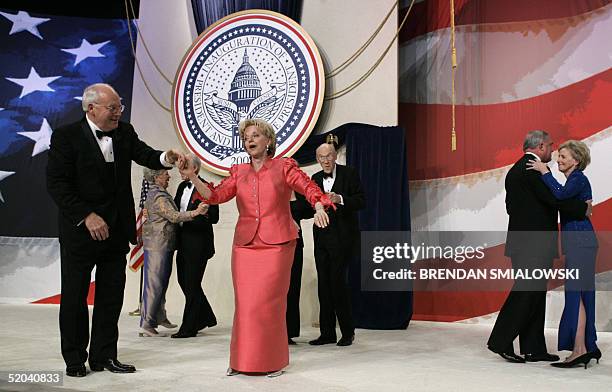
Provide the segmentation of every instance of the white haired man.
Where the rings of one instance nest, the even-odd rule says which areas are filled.
[[[82,104],[85,115],[81,121],[58,128],[52,134],[47,169],[47,189],[59,208],[59,234],[61,257],[61,299],[59,316],[62,354],[65,360],[67,376],[82,377],[86,375],[85,361],[89,360],[90,370],[95,371],[107,370],[117,373],[133,373],[135,366],[120,363],[117,359],[118,321],[123,302],[125,279],[126,254],[129,250],[129,242],[136,244],[134,200],[131,185],[131,161],[153,169],[160,169],[185,162],[182,154],[174,150],[163,152],[155,150],[139,139],[133,127],[128,123],[119,121],[124,108],[118,93],[108,84],[98,83],[84,89]],[[96,266],[96,289],[90,340],[87,301],[91,271]]]

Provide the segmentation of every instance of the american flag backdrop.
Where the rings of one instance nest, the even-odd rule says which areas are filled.
[[[599,232],[612,229],[612,183],[608,180],[612,169],[610,157],[612,150],[612,44],[612,3],[608,0],[455,0],[456,41],[458,60],[456,80],[457,151],[451,153],[451,105],[450,0],[417,0],[399,41],[399,123],[407,130],[412,226],[413,230],[431,231],[444,230],[452,231],[471,230],[506,231],[508,219],[505,210],[504,178],[510,166],[522,156],[522,143],[526,132],[536,129],[548,130],[557,146],[568,138],[582,140],[591,148],[592,162],[585,172],[593,186],[594,210],[592,221]],[[414,319],[456,321],[490,315],[499,310],[508,293],[415,292]],[[487,254],[496,264],[508,263],[501,244],[490,244]],[[598,275],[611,274],[612,260],[598,260]],[[406,14],[410,0],[404,0],[400,5],[400,20]],[[601,293],[604,300],[609,293]],[[607,297],[607,307],[612,301]]]
[[[60,125],[80,120],[84,114],[81,108],[81,95],[86,86],[100,81],[113,85],[122,97],[127,109],[123,115],[123,121],[129,121],[134,69],[126,19],[103,19],[46,15],[18,10],[0,8],[0,133],[0,240],[0,298],[33,301],[55,296],[59,291],[59,245],[57,239],[57,209],[46,190],[45,172],[51,133]]]

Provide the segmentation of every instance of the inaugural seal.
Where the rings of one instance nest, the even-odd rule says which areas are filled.
[[[280,14],[269,11],[252,10],[232,14],[213,25],[200,35],[186,54],[178,70],[173,88],[173,118],[179,137],[192,152],[199,156],[206,167],[217,174],[228,175],[231,165],[248,162],[249,158],[242,146],[238,131],[239,122],[248,118],[263,118],[273,126],[277,134],[277,156],[291,156],[305,141],[315,124],[321,109],[324,91],[324,75],[322,63],[317,49],[312,40],[304,30],[292,20]]]

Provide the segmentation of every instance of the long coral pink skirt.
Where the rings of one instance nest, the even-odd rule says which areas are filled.
[[[289,364],[288,340],[286,326],[286,300],[290,282],[290,276],[296,243],[295,239],[286,243],[272,245],[264,243],[257,233],[252,242],[245,246],[234,245],[232,255],[232,272],[235,300],[235,309],[230,350],[230,368],[242,372],[267,372],[281,370]]]

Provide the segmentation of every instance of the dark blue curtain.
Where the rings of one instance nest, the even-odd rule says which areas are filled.
[[[233,13],[250,9],[261,9],[273,11],[280,13],[290,18],[299,23],[301,18],[302,4],[302,0],[192,0],[192,5],[195,22],[198,34],[202,33],[207,27],[226,16]]]
[[[365,231],[410,231],[410,217],[406,146],[405,134],[401,127],[383,127],[358,123],[348,123],[326,133],[317,135],[311,135],[293,157],[303,164],[313,162],[315,158],[315,149],[326,140],[327,135],[331,133],[339,137],[339,145],[346,144],[347,164],[358,170],[366,195],[366,208],[360,212],[360,230]],[[361,267],[359,258],[351,261],[349,272],[349,281],[352,292],[353,315],[356,327],[371,329],[405,329],[412,318],[413,300],[412,292],[374,292],[361,290]]]
[[[347,164],[357,169],[366,193],[366,208],[360,212],[361,231],[410,231],[410,218],[406,144],[403,128],[397,127],[381,127],[363,124],[352,124],[346,135]],[[360,328],[381,329],[402,329],[407,327],[412,316],[412,292],[368,292],[360,290],[361,274],[360,261],[355,259],[349,270],[349,282],[352,289],[353,311],[356,326]]]

